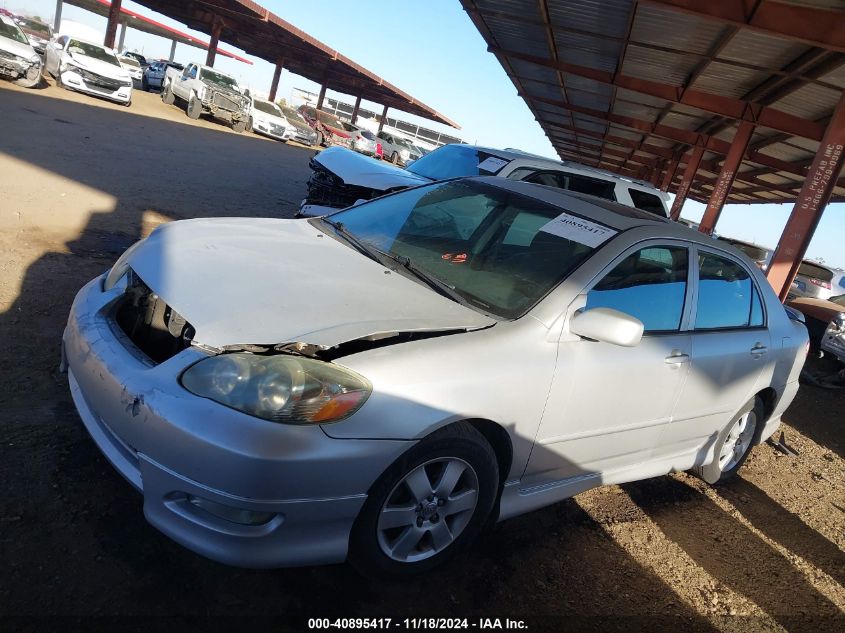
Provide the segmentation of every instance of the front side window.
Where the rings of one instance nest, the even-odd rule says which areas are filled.
[[[646,332],[669,332],[679,330],[683,313],[687,286],[688,270],[688,252],[686,248],[671,246],[653,246],[641,249],[628,256],[588,292],[586,310],[601,307],[611,308],[635,317],[642,321]]]
[[[695,329],[714,329],[752,327],[763,326],[763,316],[761,302],[750,275],[740,264],[721,256],[710,253],[700,253],[698,258],[699,274],[699,286],[695,325]]]
[[[448,285],[470,306],[504,318],[517,318],[524,314],[617,231],[567,212],[562,208],[479,182],[456,181],[419,187],[378,199],[329,216],[328,221],[342,224],[342,228],[385,254],[397,257]],[[583,230],[568,233],[558,228],[562,221],[577,223]]]

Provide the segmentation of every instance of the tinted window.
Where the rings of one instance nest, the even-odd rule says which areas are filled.
[[[445,282],[471,305],[506,318],[516,318],[525,313],[594,251],[594,247],[561,236],[554,232],[563,215],[577,221],[581,218],[567,214],[559,207],[478,182],[456,181],[419,187],[374,200],[332,215],[328,220],[342,223],[345,229],[384,252],[408,258],[412,265]]]
[[[833,278],[833,274],[831,270],[805,261],[799,267],[798,274],[806,277],[818,279],[824,281],[831,281]]]
[[[616,200],[615,193],[615,185],[613,182],[571,174],[567,176],[567,180],[566,189],[610,200]]]
[[[635,189],[629,188],[629,193],[636,208],[658,215],[662,217],[666,217],[666,212],[661,198],[657,195]]]
[[[559,188],[566,188],[566,180],[562,173],[560,174],[552,172],[538,172],[524,179],[525,182]]]
[[[697,309],[695,324],[695,329],[709,329],[747,327],[752,324],[762,326],[762,309],[749,273],[739,264],[717,255],[702,252],[699,256],[699,287]]]
[[[624,259],[588,293],[586,309],[606,307],[615,309],[640,319],[643,323],[646,332],[675,331],[679,329],[683,311],[687,285],[688,251],[681,247],[649,247],[638,251]]]

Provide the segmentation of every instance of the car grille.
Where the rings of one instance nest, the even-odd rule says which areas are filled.
[[[308,195],[306,200],[308,204],[344,208],[352,205],[358,200],[368,200],[384,194],[385,192],[365,187],[346,185],[340,178],[326,170],[322,165],[313,160],[309,163],[313,171],[307,183]]]
[[[280,136],[284,134],[286,129],[282,126],[276,124],[272,124],[271,123],[270,128],[271,133]]]
[[[211,101],[214,105],[225,110],[232,111],[236,111],[240,110],[240,104],[226,95],[219,92],[213,92]]]
[[[194,328],[184,318],[171,308],[140,279],[134,272],[130,271],[127,289],[118,304],[115,314],[115,322],[136,347],[150,359],[158,363],[163,362],[190,346],[194,333]]]
[[[87,71],[82,70],[81,75],[86,84],[106,91],[113,92],[122,87],[127,87],[131,85],[131,81],[125,81],[106,77]]]

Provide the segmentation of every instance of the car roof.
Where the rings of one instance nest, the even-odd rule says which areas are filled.
[[[545,165],[550,168],[559,169],[564,166],[585,171],[600,177],[622,182],[644,188],[659,195],[664,194],[654,184],[626,176],[607,170],[594,167],[574,161],[565,161],[557,160],[514,148],[501,149],[475,145],[460,144],[465,147],[471,147],[484,152],[510,161],[519,160],[529,160],[533,163],[540,165]]]
[[[657,215],[609,200],[548,186],[518,181],[492,176],[480,176],[465,179],[485,183],[501,189],[524,195],[578,214],[582,214],[601,223],[621,231],[642,226],[659,228],[668,236],[694,240],[699,242],[716,241],[682,224]]]

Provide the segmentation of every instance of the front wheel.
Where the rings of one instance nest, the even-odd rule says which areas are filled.
[[[175,102],[175,96],[173,93],[169,83],[162,88],[160,95],[163,102],[168,105],[173,105]]]
[[[758,443],[764,426],[764,409],[762,400],[757,396],[745,404],[716,438],[714,460],[710,463],[696,468],[694,472],[705,481],[710,484],[718,484],[726,481],[734,477],[747,459],[753,446]]]
[[[361,572],[368,575],[403,577],[427,571],[443,563],[471,543],[490,518],[498,491],[499,474],[496,456],[486,439],[470,424],[461,422],[442,429],[426,437],[388,468],[372,487],[351,533],[349,561]]]
[[[324,146],[326,142],[323,133],[320,131],[317,132],[316,140],[316,144],[319,146]]]
[[[237,133],[241,133],[245,131],[247,126],[247,122],[243,120],[239,120],[232,123],[232,129]]]
[[[189,98],[186,108],[186,113],[188,117],[195,120],[199,118],[202,112],[202,104],[193,92]]]

